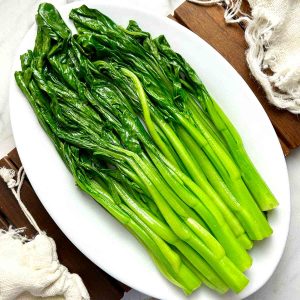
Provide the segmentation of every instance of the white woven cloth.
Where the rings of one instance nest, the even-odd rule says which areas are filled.
[[[8,231],[0,231],[0,300],[27,300],[36,299],[36,296],[44,297],[57,296],[62,296],[56,299],[78,300],[85,299],[89,299],[87,291],[80,278],[77,274],[70,274],[67,268],[59,263],[57,256],[55,243],[53,239],[44,234],[38,234],[32,241],[27,241],[21,234],[20,230],[9,229]]]
[[[286,109],[293,113],[300,114],[300,1],[296,0],[248,0],[252,9],[251,16],[247,16],[243,15],[240,9],[243,0],[188,0],[202,5],[221,4],[226,6],[225,17],[226,22],[230,23],[239,22],[244,22],[246,26],[245,37],[249,47],[246,53],[247,61],[251,72],[264,89],[268,98],[269,102],[281,109]]]
[[[17,200],[22,210],[32,225],[37,230],[38,234],[34,239],[29,240],[22,234],[24,229],[16,229],[10,228],[6,231],[0,229],[0,300],[24,300],[41,299],[38,297],[48,298],[52,300],[56,299],[77,300],[90,300],[89,295],[80,277],[76,274],[71,274],[65,266],[61,265],[58,259],[54,240],[41,231],[37,224],[21,200],[20,193],[25,174],[21,166],[16,180],[14,179],[15,173],[13,169],[0,168],[0,176],[5,181]]]

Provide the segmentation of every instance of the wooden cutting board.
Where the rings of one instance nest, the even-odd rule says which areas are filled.
[[[169,16],[197,34],[211,45],[227,59],[230,64],[235,68],[248,84],[255,94],[268,114],[280,140],[285,155],[289,154],[291,150],[297,148],[300,144],[300,122],[298,116],[289,113],[285,111],[281,111],[269,105],[262,89],[250,74],[246,63],[244,54],[247,47],[243,35],[243,28],[237,24],[231,25],[226,25],[223,18],[224,9],[220,6],[208,7],[199,6],[186,2],[174,11],[174,16]],[[129,288],[115,280],[96,266],[88,259],[71,243],[54,222],[42,205],[31,186],[27,178],[23,186],[21,194],[23,201],[41,228],[47,232],[56,241],[59,259],[72,272],[76,272],[81,276],[89,291],[92,299],[99,300],[111,300],[120,299]],[[26,234],[30,237],[34,236],[36,233],[23,214],[11,193],[5,184],[0,179],[0,228],[8,228],[10,225],[16,227],[26,227]],[[22,165],[15,149],[0,161],[0,167],[5,166],[17,170]]]

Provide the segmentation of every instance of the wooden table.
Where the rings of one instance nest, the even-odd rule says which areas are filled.
[[[255,94],[268,114],[275,129],[282,146],[285,155],[300,145],[300,122],[297,116],[284,111],[280,111],[268,104],[264,93],[262,89],[251,75],[247,67],[244,54],[247,47],[243,37],[243,27],[238,24],[226,25],[223,18],[224,9],[220,6],[206,7],[199,6],[186,2],[175,10],[174,16],[170,16],[171,18],[185,26],[200,36],[210,44],[225,57],[228,61],[240,74],[248,84]],[[120,299],[129,288],[111,277],[100,269],[88,259],[71,243],[54,222],[42,205],[31,186],[29,181],[26,179],[23,186],[21,194],[23,201],[34,217],[42,230],[44,230],[56,241],[58,254],[61,263],[68,267],[71,272],[78,273],[83,279],[91,296],[91,299],[104,300],[109,300]],[[25,233],[30,237],[34,236],[36,233],[34,229],[29,223],[21,211],[11,193],[1,179],[0,182],[0,228],[7,228],[11,225],[17,227],[26,227]],[[0,166],[5,166],[17,170],[22,165],[15,149],[0,161]]]

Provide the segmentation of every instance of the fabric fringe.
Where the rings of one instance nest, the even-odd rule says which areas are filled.
[[[0,244],[3,246],[7,241],[14,240],[18,240],[23,244],[29,241],[30,241],[24,234],[25,228],[14,228],[11,226],[9,226],[8,230],[0,229]]]

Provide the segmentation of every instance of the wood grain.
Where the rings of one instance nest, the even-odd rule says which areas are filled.
[[[291,150],[289,149],[287,145],[283,142],[281,138],[279,138],[279,141],[282,148],[283,152],[285,156],[289,155]]]
[[[90,294],[91,299],[108,300],[115,300],[119,299],[123,296],[124,292],[130,289],[111,277],[100,269],[80,252],[69,240],[58,227],[44,208],[31,186],[27,178],[26,178],[23,184],[21,192],[21,197],[25,205],[29,210],[37,222],[40,228],[55,240],[57,247],[58,256],[61,262],[73,273],[78,273],[82,278]],[[0,228],[7,228],[10,224],[17,228],[26,227],[25,233],[29,237],[34,237],[37,233],[29,223],[19,207],[13,195],[4,182],[0,179]],[[0,167],[4,166],[18,170],[21,165],[21,162],[15,149],[11,153],[0,161]]]
[[[0,210],[0,229],[4,229],[7,230],[9,226],[9,223],[6,218],[5,215],[2,214]]]
[[[174,13],[176,20],[194,32],[206,41],[218,51],[237,71],[244,79],[257,97],[268,115],[280,139],[283,150],[286,155],[293,149],[300,145],[300,122],[299,117],[286,111],[279,110],[268,103],[264,91],[251,75],[245,59],[245,53],[247,45],[244,39],[244,30],[237,24],[233,24],[229,25],[225,23],[223,15],[225,10],[220,6],[209,6],[211,7],[197,5],[192,3],[184,2],[181,6],[176,9]]]

